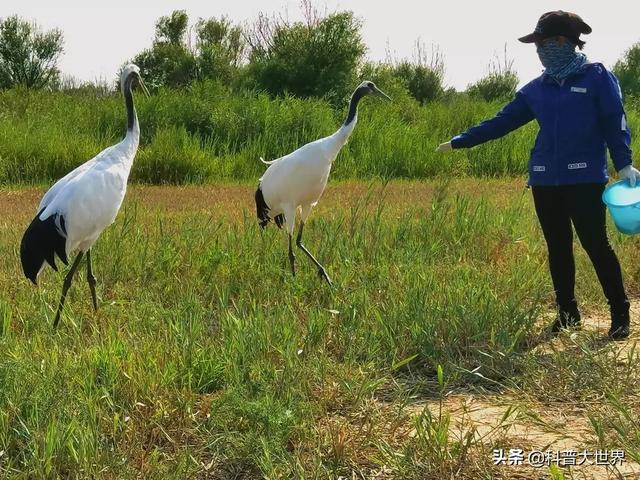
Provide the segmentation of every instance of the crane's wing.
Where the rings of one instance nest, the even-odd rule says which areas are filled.
[[[46,261],[54,270],[58,270],[54,259],[57,254],[64,264],[68,264],[66,249],[67,233],[63,212],[55,211],[47,215],[43,221],[40,217],[71,182],[95,165],[96,156],[70,172],[51,187],[46,193],[40,203],[37,214],[23,235],[20,251],[22,265],[25,276],[35,284],[37,284],[37,279]]]
[[[41,211],[47,207],[53,200],[56,196],[71,180],[75,178],[83,172],[91,168],[97,158],[93,158],[76,168],[60,179],[45,193],[39,205],[37,210]]]
[[[48,206],[53,200],[64,188],[70,181],[82,173],[90,169],[100,158],[109,154],[109,152],[116,146],[110,146],[98,154],[90,160],[79,166],[57,181],[44,195],[38,207],[37,211],[40,212]]]

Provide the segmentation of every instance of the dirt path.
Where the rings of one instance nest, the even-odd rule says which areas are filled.
[[[498,395],[486,396],[466,394],[454,394],[446,397],[443,401],[431,400],[410,405],[407,409],[412,416],[422,415],[427,408],[432,415],[437,416],[442,412],[450,415],[449,435],[452,440],[460,441],[471,432],[477,440],[489,445],[499,444],[504,446],[505,454],[512,448],[524,449],[525,455],[534,450],[541,451],[564,452],[571,450],[579,452],[586,450],[593,454],[596,449],[597,438],[588,418],[585,409],[566,405],[545,405],[522,397],[516,392],[507,392]],[[593,459],[580,466],[565,467],[566,478],[585,479],[640,479],[640,465],[628,458],[614,468],[595,464]],[[506,478],[548,478],[548,466],[536,469],[524,464],[519,466],[505,465],[500,467]],[[583,332],[605,336],[609,326],[608,314],[588,316],[583,319]],[[640,333],[636,327],[627,341],[613,343],[618,358],[624,358],[640,339]],[[541,352],[563,349],[568,338],[558,337],[536,347]],[[632,308],[632,319],[640,316],[640,302],[634,301]]]
[[[256,185],[228,184],[214,184],[213,185],[157,186],[132,185],[128,189],[125,205],[136,202],[147,208],[155,208],[168,212],[198,211],[207,210],[227,219],[242,218],[243,209],[254,215],[254,196]],[[394,211],[401,211],[411,207],[428,206],[439,181],[434,180],[428,181],[393,181],[385,185],[378,181],[372,182],[356,181],[334,182],[329,184],[317,208],[319,213],[330,211],[338,206],[353,205],[369,197],[373,205],[383,197],[385,208]],[[525,193],[523,180],[489,180],[465,179],[451,183],[451,193],[459,192],[479,197],[483,196],[489,201],[499,204],[509,197]],[[0,187],[0,217],[8,220],[26,217],[32,215],[46,189],[33,187],[17,189]]]

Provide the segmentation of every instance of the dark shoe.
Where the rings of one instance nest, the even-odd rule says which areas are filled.
[[[614,340],[621,340],[627,338],[630,333],[630,321],[629,306],[628,303],[626,305],[616,311],[616,309],[612,309],[611,318],[611,327],[608,333],[609,337]]]
[[[562,329],[575,328],[579,328],[581,325],[581,319],[579,311],[575,308],[570,310],[560,309],[556,321],[552,324],[551,331],[553,333],[559,333]]]

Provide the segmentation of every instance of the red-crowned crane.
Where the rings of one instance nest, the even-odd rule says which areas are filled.
[[[285,224],[288,234],[288,253],[292,273],[295,277],[295,255],[293,251],[293,237],[296,215],[300,211],[300,226],[295,244],[305,253],[318,268],[318,274],[331,285],[331,281],[325,269],[302,243],[303,228],[312,208],[316,205],[326,186],[332,164],[342,147],[347,141],[357,123],[357,110],[360,99],[368,95],[375,94],[391,100],[387,95],[377,88],[372,81],[364,81],[356,89],[351,96],[347,118],[341,127],[334,134],[307,144],[287,155],[269,162],[262,161],[269,166],[261,178],[255,196],[257,215],[260,226],[264,228],[272,219],[280,229]]]
[[[119,143],[109,147],[59,180],[46,192],[37,209],[38,213],[26,230],[22,239],[20,253],[24,275],[35,284],[46,261],[56,272],[55,255],[67,266],[69,253],[79,251],[64,281],[60,300],[53,325],[54,329],[58,325],[67,293],[75,273],[85,253],[87,260],[87,277],[94,309],[97,310],[96,279],[93,274],[91,260],[91,248],[105,228],[114,222],[125,195],[129,173],[139,144],[140,130],[132,93],[134,82],[148,95],[137,66],[129,63],[122,71],[120,81],[127,113],[127,131],[123,140]]]

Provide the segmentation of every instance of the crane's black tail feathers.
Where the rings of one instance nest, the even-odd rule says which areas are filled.
[[[20,252],[22,265],[25,276],[35,284],[37,284],[37,276],[45,261],[57,272],[57,267],[55,263],[55,254],[59,257],[66,266],[68,263],[66,252],[66,230],[63,216],[59,214],[53,214],[45,220],[40,220],[39,217],[42,212],[41,210],[33,220],[25,232],[21,242]]]
[[[259,185],[257,191],[256,189],[255,197],[257,216],[259,221],[259,225],[264,229],[271,220],[272,220],[268,213],[270,209],[266,203],[261,189],[261,185]],[[278,228],[282,228],[285,219],[283,214],[279,214],[273,219]]]
[[[271,219],[268,214],[269,208],[264,199],[260,183],[255,193],[255,197],[257,217],[258,218],[260,227],[265,228]]]

